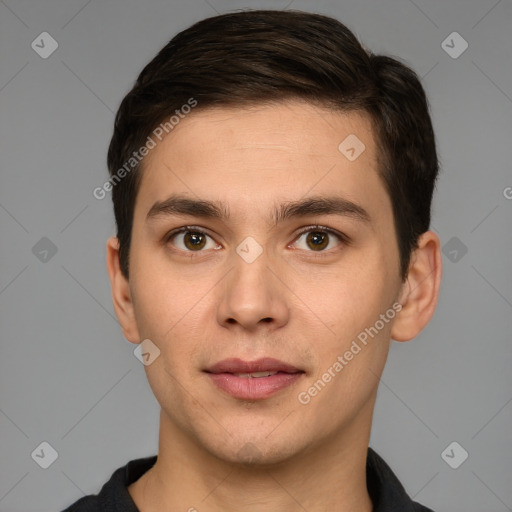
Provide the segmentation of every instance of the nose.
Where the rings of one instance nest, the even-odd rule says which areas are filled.
[[[277,268],[277,262],[271,261],[264,250],[256,259],[246,258],[243,253],[233,253],[230,263],[233,266],[217,291],[220,295],[217,313],[219,323],[224,327],[234,328],[236,326],[247,331],[253,331],[263,328],[267,330],[274,330],[286,324],[289,317],[289,304],[288,299],[290,292],[283,283],[283,268]]]

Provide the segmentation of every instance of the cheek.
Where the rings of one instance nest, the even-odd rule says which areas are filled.
[[[323,337],[330,340],[328,345],[335,345],[340,348],[343,343],[355,336],[363,329],[374,322],[387,307],[389,284],[385,282],[385,277],[377,264],[373,263],[366,258],[362,261],[347,261],[333,272],[327,274],[304,277],[296,280],[295,288],[299,297],[305,297],[303,307],[312,311],[315,315],[308,314],[319,329],[324,328]]]
[[[169,340],[175,339],[175,332],[179,327],[181,322],[186,315],[188,302],[185,295],[179,288],[179,283],[174,282],[169,276],[161,275],[153,271],[143,271],[136,274],[131,285],[134,301],[134,312],[141,339],[148,338],[159,347],[160,351],[168,351]]]
[[[315,350],[319,363],[317,379],[330,369],[336,376],[328,386],[331,390],[340,389],[345,397],[347,392],[368,394],[374,386],[376,377],[370,373],[379,374],[386,360],[392,323],[395,313],[392,307],[395,288],[394,276],[385,271],[385,256],[380,245],[366,250],[364,258],[355,254],[343,262],[337,270],[330,275],[311,277],[302,281],[299,294],[305,297],[315,315],[307,314],[315,324],[310,324],[309,332],[316,331]],[[340,356],[346,355],[347,360],[342,371],[337,372],[332,368]],[[391,311],[382,322],[380,315]]]
[[[176,295],[171,285],[163,275],[160,279],[152,273],[143,272],[138,274],[132,285],[134,300],[134,306],[137,323],[141,334],[151,339],[156,338],[160,339],[164,337],[165,332],[172,327],[176,320],[178,303],[175,297]]]
[[[141,339],[148,338],[160,348],[164,367],[173,374],[183,376],[190,371],[190,362],[195,361],[196,353],[206,349],[204,348],[206,322],[212,318],[206,310],[211,306],[208,291],[212,286],[208,276],[193,279],[167,266],[165,270],[161,266],[146,264],[139,266],[131,284],[133,292],[135,316]]]
[[[298,399],[302,405],[307,399],[312,407],[305,412],[314,416],[314,423],[319,418],[316,429],[327,432],[337,427],[340,421],[349,422],[355,419],[360,410],[372,403],[387,357],[389,346],[389,324],[376,333],[370,329],[379,317],[377,313],[370,322],[363,322],[361,327],[353,331],[354,335],[340,337],[327,347],[321,347],[318,370],[309,380],[308,385],[298,390],[303,393]]]

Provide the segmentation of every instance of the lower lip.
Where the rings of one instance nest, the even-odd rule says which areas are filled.
[[[220,373],[218,374],[208,373],[208,375],[215,385],[233,397],[238,399],[247,400],[258,400],[267,398],[295,383],[304,373],[294,373],[292,374],[279,372],[274,375],[266,377],[241,377],[228,373]]]

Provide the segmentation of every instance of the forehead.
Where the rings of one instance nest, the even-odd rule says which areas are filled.
[[[282,102],[240,107],[211,107],[202,109],[198,107],[188,115],[182,117],[159,145],[161,151],[153,151],[149,156],[149,161],[172,144],[174,151],[185,150],[193,144],[196,149],[196,153],[188,155],[191,159],[206,151],[211,152],[213,144],[220,149],[228,147],[232,150],[254,149],[285,150],[295,149],[297,153],[316,155],[337,154],[341,151],[338,145],[350,134],[352,142],[358,138],[369,150],[365,156],[370,159],[373,155],[374,138],[371,118],[368,113],[361,111],[346,112],[329,110],[301,100],[288,100]],[[353,156],[346,152],[347,157]]]
[[[344,197],[366,203],[369,210],[390,205],[377,171],[377,156],[371,120],[366,113],[329,111],[301,101],[290,101],[277,104],[252,106],[247,108],[219,107],[196,111],[182,118],[169,134],[159,140],[143,162],[142,179],[136,203],[144,209],[144,217],[156,201],[162,201],[172,193],[184,193],[192,197],[211,200],[222,199],[235,207],[239,203],[246,211],[248,205],[253,205],[252,210],[269,201],[274,205],[276,196],[296,200],[307,195],[340,194]]]

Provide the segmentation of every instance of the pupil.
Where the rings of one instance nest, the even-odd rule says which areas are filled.
[[[202,240],[202,235],[197,233],[193,233],[189,232],[187,238],[189,243],[191,243],[193,247],[197,248],[202,246],[203,244],[204,246],[204,240]]]
[[[315,248],[322,248],[325,246],[326,234],[317,232],[316,233],[312,233],[309,237],[309,241],[312,241]]]

